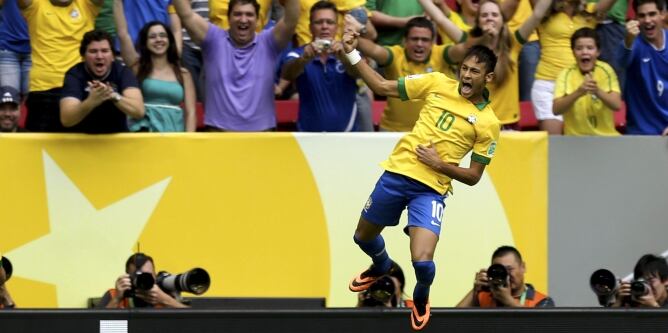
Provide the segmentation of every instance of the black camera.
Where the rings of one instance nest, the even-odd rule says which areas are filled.
[[[5,282],[9,280],[12,275],[13,271],[13,267],[9,259],[3,256],[1,259],[2,262],[1,265],[5,272]]]
[[[207,291],[210,285],[210,277],[207,271],[201,268],[194,268],[184,273],[173,275],[164,271],[159,272],[157,276],[156,282],[160,288],[167,292],[186,292],[198,295],[202,294]]]
[[[599,304],[603,306],[609,306],[615,302],[616,293],[619,287],[619,284],[617,279],[613,273],[606,269],[599,269],[592,274],[590,278],[590,286],[593,292],[597,295]]]
[[[642,278],[639,278],[639,279],[632,281],[630,286],[631,292],[631,296],[634,298],[639,298],[646,295],[650,293],[651,289],[649,282]]]
[[[487,275],[488,281],[490,286],[496,288],[503,287],[507,287],[508,273],[507,269],[503,265],[499,264],[492,264],[487,271]]]
[[[124,297],[135,297],[137,290],[146,291],[150,291],[155,283],[155,280],[152,274],[147,272],[137,271],[131,274],[130,273],[131,289],[124,292]]]
[[[374,282],[367,290],[362,293],[362,300],[361,307],[368,307],[387,306],[388,302],[394,307],[397,306],[394,298],[397,287],[393,279],[388,275],[383,275]]]

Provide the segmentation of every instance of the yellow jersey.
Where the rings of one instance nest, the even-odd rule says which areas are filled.
[[[451,10],[448,17],[452,23],[465,33],[459,41],[455,41],[451,40],[449,36],[438,26],[438,32],[444,44],[448,45],[450,44],[463,43],[467,38],[470,31],[472,27],[466,23],[459,13]]]
[[[300,0],[300,17],[295,32],[297,36],[297,42],[300,46],[308,43],[313,40],[310,29],[310,9],[318,0]],[[364,6],[367,0],[331,0],[330,2],[334,3],[338,11],[337,20],[338,25],[337,30],[336,40],[341,40],[344,24],[344,14],[349,11],[356,8],[361,8],[365,10],[368,16],[372,15]]]
[[[418,144],[427,145],[433,143],[441,159],[447,163],[459,164],[461,160],[468,152],[472,151],[471,160],[488,165],[494,154],[499,136],[500,124],[487,100],[478,106],[459,94],[459,82],[441,73],[436,72],[427,74],[419,74],[398,78],[398,90],[402,100],[410,100],[417,99],[424,100],[424,106],[412,131],[401,138],[388,159],[381,164],[385,170],[403,175],[421,182],[442,194],[452,191],[451,178],[434,170],[417,159],[416,148]]]
[[[510,31],[517,31],[521,27],[523,23],[527,21],[532,14],[533,10],[531,5],[530,0],[520,0],[518,4],[517,8],[514,14],[507,24]],[[527,40],[527,42],[532,41],[538,40],[538,36],[535,30],[534,30]]]
[[[563,69],[575,64],[575,59],[570,46],[570,38],[575,31],[581,28],[586,27],[594,28],[596,24],[596,20],[592,17],[586,17],[579,15],[571,17],[562,12],[558,12],[549,17],[546,21],[540,24],[538,28],[539,40],[541,47],[541,56],[536,71],[536,79],[554,81]]]
[[[417,74],[436,72],[446,73],[452,77],[455,77],[444,57],[446,45],[435,45],[433,46],[427,62],[420,63],[409,61],[405,53],[405,47],[398,45],[386,47],[391,57],[386,64],[380,64],[384,69],[385,77],[389,80],[396,80],[402,77]],[[403,101],[397,98],[388,97],[386,106],[381,119],[380,126],[383,130],[390,131],[401,131],[406,132],[412,130],[424,104],[424,100],[417,100]]]
[[[226,30],[229,30],[228,14],[229,0],[211,0],[209,3],[209,16],[210,22]],[[256,32],[260,32],[267,24],[269,20],[269,12],[271,8],[272,0],[256,0],[260,6],[259,11],[259,15],[257,23]]]
[[[101,9],[90,0],[75,0],[67,6],[53,6],[49,0],[33,0],[29,7],[21,10],[29,28],[32,62],[32,66],[30,70],[30,91],[44,91],[63,86],[63,80],[66,72],[72,67],[81,61],[79,50],[84,33],[94,29],[95,18]]]
[[[600,99],[593,95],[587,94],[577,99],[575,103],[563,114],[564,124],[564,134],[578,136],[586,135],[599,136],[615,136],[620,135],[615,128],[613,111],[604,104]],[[563,70],[558,77],[556,83],[555,87],[554,100],[572,93],[578,89],[582,84],[585,78],[576,64]],[[617,76],[611,66],[602,61],[598,60],[592,73],[593,78],[597,83],[598,87],[605,92],[615,92],[620,93],[620,89]]]
[[[504,81],[499,83],[495,81],[487,85],[490,93],[491,106],[500,122],[505,125],[514,123],[519,121],[520,108],[519,107],[519,54],[523,45],[520,41],[516,33],[512,33],[510,38],[511,40],[511,48],[509,54],[510,58],[514,63],[513,67],[508,72]]]

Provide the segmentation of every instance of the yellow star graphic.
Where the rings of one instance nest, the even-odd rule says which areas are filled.
[[[50,233],[5,254],[13,262],[15,276],[46,282],[56,285],[59,307],[83,307],[88,297],[99,297],[108,289],[112,287],[115,280],[123,271],[123,262],[132,253],[132,249],[153,211],[171,180],[171,177],[165,179],[99,210],[97,210],[47,153],[42,151],[47,194]]]

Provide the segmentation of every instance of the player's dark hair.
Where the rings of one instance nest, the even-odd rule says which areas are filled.
[[[485,74],[493,72],[497,61],[497,57],[492,50],[485,46],[479,45],[475,45],[468,50],[464,57],[462,62],[463,62],[472,57],[475,57],[477,63],[485,63]]]

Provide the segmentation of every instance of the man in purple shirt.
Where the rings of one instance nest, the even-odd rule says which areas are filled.
[[[273,28],[255,34],[260,5],[254,0],[231,0],[229,4],[228,17],[230,29],[226,31],[208,22],[200,16],[193,12],[187,0],[172,0],[183,25],[190,34],[192,41],[201,46],[206,70],[205,116],[204,123],[212,131],[261,131],[272,130],[276,125],[274,101],[274,71],[281,52],[288,44],[292,37],[298,20],[300,8],[299,0],[285,0],[285,15]]]

